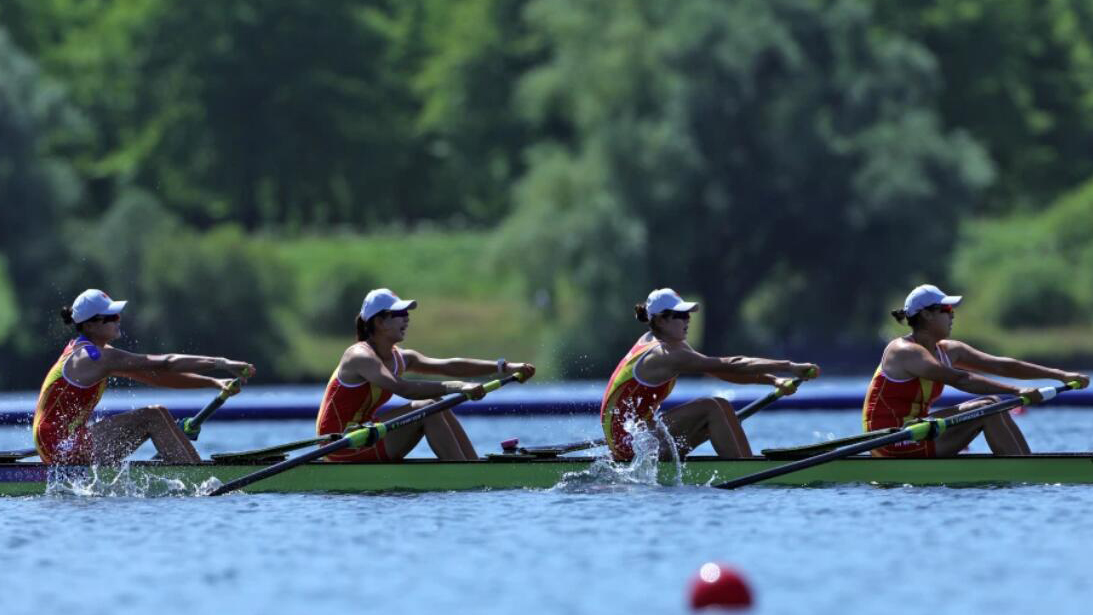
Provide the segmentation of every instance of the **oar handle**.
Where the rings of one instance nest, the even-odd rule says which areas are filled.
[[[763,397],[749,404],[737,412],[736,415],[739,420],[743,420],[753,415],[768,406],[775,401],[786,395],[783,388],[775,387],[775,389]],[[797,377],[792,380],[790,386],[794,388],[798,386],[806,379],[811,379],[816,377],[816,371],[813,367],[805,377]]]
[[[228,387],[224,389],[200,411],[193,417],[178,420],[177,422],[180,428],[190,440],[196,441],[200,433],[201,426],[204,421],[224,404],[228,398],[240,392],[242,384],[242,380],[238,378],[231,381]]]
[[[346,434],[340,439],[312,451],[276,464],[229,482],[212,491],[209,496],[218,496],[244,487],[253,483],[346,448],[358,448],[373,444],[392,430],[420,420],[427,416],[450,408],[469,399],[464,393],[458,393],[449,397],[387,422],[376,424],[369,424]],[[523,381],[524,375],[518,372],[499,379],[485,383],[483,387],[487,393],[513,381]]]

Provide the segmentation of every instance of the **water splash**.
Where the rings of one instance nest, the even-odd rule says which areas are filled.
[[[143,465],[134,466],[127,461],[118,466],[53,466],[48,471],[46,496],[109,497],[126,497],[147,498],[171,496],[190,496],[201,495],[204,484],[200,485],[188,484],[183,480],[147,471]]]
[[[583,493],[623,491],[637,487],[679,486],[683,484],[682,477],[683,468],[677,444],[658,415],[654,417],[653,429],[649,428],[648,423],[628,414],[623,426],[630,439],[630,443],[634,456],[630,462],[617,462],[605,457],[596,460],[585,470],[565,474],[554,490]],[[660,453],[663,446],[665,455]]]

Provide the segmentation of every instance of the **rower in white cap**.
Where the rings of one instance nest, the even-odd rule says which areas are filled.
[[[437,359],[397,346],[405,337],[410,320],[409,312],[417,307],[417,301],[401,299],[386,287],[369,291],[356,318],[357,342],[345,350],[327,385],[317,419],[317,435],[343,433],[352,426],[372,421],[380,413],[385,421],[423,406],[433,399],[449,393],[463,393],[475,400],[485,395],[481,384],[456,380],[443,382],[405,380],[404,375],[409,372],[463,378],[522,373],[525,379],[534,376],[535,368],[529,363],[510,363],[501,358],[495,361],[458,358]],[[328,461],[386,461],[403,459],[424,436],[438,458],[449,460],[477,459],[477,453],[458,420],[450,410],[428,416],[421,423],[395,430],[371,447],[356,449],[345,449],[327,457]],[[380,409],[393,395],[417,401],[392,409]]]
[[[930,414],[929,409],[947,384],[968,393],[985,395],[1006,394],[1023,395],[1034,401],[1041,399],[1036,388],[1023,388],[989,379],[976,372],[1018,379],[1046,378],[1064,382],[1079,381],[1084,388],[1089,382],[1088,376],[985,353],[966,343],[950,339],[956,310],[962,300],[962,296],[949,296],[934,285],[920,285],[910,292],[902,308],[891,312],[896,321],[911,326],[911,333],[892,340],[886,347],[868,389],[863,405],[863,428],[868,431],[904,426],[930,416],[944,417],[998,401],[992,397],[966,402],[957,408]],[[874,457],[942,457],[956,455],[982,432],[990,448],[995,454],[1018,455],[1028,454],[1030,449],[1021,431],[1008,412],[992,415],[945,432],[935,439],[911,441],[872,450]]]
[[[68,464],[116,463],[127,457],[148,439],[152,440],[162,460],[175,463],[198,462],[200,458],[187,437],[164,406],[152,406],[93,421],[92,412],[105,391],[109,377],[119,376],[149,384],[173,388],[218,388],[231,394],[238,390],[229,379],[216,379],[197,372],[223,371],[244,380],[254,373],[254,367],[246,362],[206,356],[176,354],[148,355],[127,352],[110,345],[121,336],[121,315],[128,301],[115,301],[99,289],[88,289],[79,295],[71,306],[60,309],[63,321],[74,327],[77,337],[69,342],[47,375],[41,389],[33,421],[33,435],[38,454],[45,463]]]
[[[651,291],[645,303],[634,306],[637,319],[649,327],[618,364],[609,382],[601,404],[601,420],[606,440],[614,458],[623,461],[633,459],[632,439],[636,428],[654,433],[664,446],[659,448],[661,457],[670,457],[673,445],[682,457],[709,439],[719,457],[726,458],[750,457],[753,452],[729,401],[719,397],[704,398],[685,403],[659,414],[660,407],[671,391],[678,376],[685,374],[705,374],[733,383],[771,384],[789,395],[797,389],[793,380],[773,376],[774,372],[788,373],[803,379],[816,377],[820,371],[815,364],[746,357],[710,357],[695,351],[686,340],[691,313],[699,309],[698,303],[685,301],[670,287]],[[668,433],[656,426],[659,419]]]

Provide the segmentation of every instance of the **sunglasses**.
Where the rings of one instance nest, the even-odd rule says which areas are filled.
[[[925,309],[927,309],[932,311],[945,313],[950,314],[954,314],[954,309],[952,305],[944,304],[936,304]]]
[[[101,322],[106,323],[119,321],[121,317],[120,314],[114,314],[112,315],[99,315],[89,318],[86,322]]]
[[[691,317],[690,312],[667,311],[662,314],[665,318],[682,320],[689,321]]]
[[[387,318],[406,318],[410,315],[408,310],[402,310],[400,311],[384,311],[382,314]]]

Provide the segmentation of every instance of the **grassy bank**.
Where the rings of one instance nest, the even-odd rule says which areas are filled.
[[[401,296],[419,301],[404,346],[438,357],[461,356],[490,359],[529,360],[537,362],[546,378],[553,371],[549,362],[549,327],[525,301],[522,282],[512,274],[496,274],[488,261],[488,234],[477,232],[420,232],[383,235],[351,235],[312,237],[288,240],[267,240],[269,250],[286,265],[294,278],[295,295],[280,317],[290,341],[278,370],[302,381],[326,380],[345,348],[354,341],[353,320],[368,289],[387,286]]]

